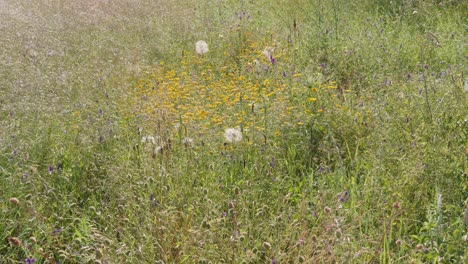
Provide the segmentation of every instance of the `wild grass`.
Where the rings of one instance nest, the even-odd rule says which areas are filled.
[[[0,263],[207,263],[462,263],[467,261],[468,195],[467,158],[466,17],[467,4],[462,1],[246,1],[17,1],[1,0],[0,107]],[[205,40],[210,50],[203,54],[196,53],[195,42]]]

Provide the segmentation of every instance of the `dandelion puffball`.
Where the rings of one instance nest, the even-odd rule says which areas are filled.
[[[208,46],[208,45],[205,41],[201,40],[197,42],[196,42],[195,46],[196,52],[200,55],[202,55],[208,52],[209,51]]]
[[[242,139],[242,133],[239,128],[227,128],[225,131],[224,136],[227,142],[232,143],[236,143],[241,141]]]

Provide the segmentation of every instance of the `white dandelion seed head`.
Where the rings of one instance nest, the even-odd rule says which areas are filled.
[[[195,48],[196,52],[200,55],[202,55],[206,54],[209,50],[208,45],[205,41],[201,40],[197,42],[196,41]]]
[[[238,128],[227,128],[225,131],[224,136],[227,142],[232,143],[236,143],[241,141],[242,139],[242,133],[240,129]]]

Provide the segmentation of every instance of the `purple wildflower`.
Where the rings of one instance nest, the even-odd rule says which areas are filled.
[[[23,261],[27,264],[37,263],[35,262],[38,261],[34,258],[27,258]]]
[[[56,235],[62,232],[63,230],[60,228],[55,228],[53,232],[52,231],[52,235]]]
[[[344,191],[344,192],[338,195],[338,198],[339,202],[345,202],[349,199],[349,195],[348,191]]]
[[[273,168],[276,166],[275,158],[273,156],[272,159],[270,162],[270,167]]]
[[[313,211],[313,213],[316,219],[318,219],[318,215],[316,211]]]

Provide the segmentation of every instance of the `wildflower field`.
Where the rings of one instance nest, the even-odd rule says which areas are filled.
[[[465,1],[400,0],[394,1],[294,0],[120,0],[46,1],[0,0],[0,263],[376,263],[468,263],[468,126],[468,91],[466,34],[468,5]]]

